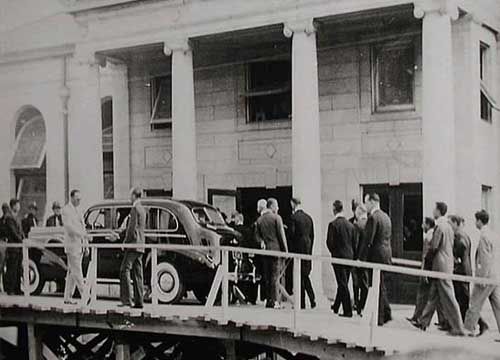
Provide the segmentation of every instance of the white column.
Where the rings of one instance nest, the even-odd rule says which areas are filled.
[[[284,35],[292,38],[292,180],[293,194],[301,199],[304,210],[310,214],[314,221],[315,237],[313,254],[322,256],[324,247],[325,239],[323,232],[322,218],[320,146],[319,105],[318,82],[318,73],[316,39],[316,32],[311,19],[307,21],[286,23],[284,27]],[[322,280],[322,266],[313,263],[312,279],[315,290],[320,297],[323,289]]]
[[[194,91],[193,60],[191,48],[187,40],[182,41],[169,41],[164,44],[164,51],[167,56],[172,55],[172,150],[173,156],[172,177],[172,184],[173,194],[175,198],[193,199],[197,199],[197,165],[196,142],[195,114]]]
[[[129,94],[128,83],[128,70],[126,64],[110,64],[112,71],[113,121],[113,144],[114,166],[114,194],[115,198],[127,198],[131,187],[130,164],[130,153],[131,149],[130,138]]]
[[[439,2],[437,7],[420,7],[417,3],[414,13],[417,18],[423,18],[422,36],[423,40],[422,52],[423,62],[422,111],[423,157],[423,185],[424,213],[430,214],[436,201],[446,201],[451,212],[455,211],[456,195],[455,190],[456,186],[455,179],[456,174],[455,151],[455,122],[454,103],[452,39],[451,20],[458,18],[458,10],[456,6],[451,6],[449,2]]]
[[[71,94],[68,124],[69,186],[70,190],[75,188],[81,190],[82,200],[82,209],[103,198],[103,175],[102,152],[102,139],[101,106],[99,84],[99,64],[96,60],[94,55],[82,55],[77,53],[70,70],[71,75],[70,84]]]

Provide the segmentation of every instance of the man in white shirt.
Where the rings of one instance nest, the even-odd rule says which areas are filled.
[[[80,211],[79,206],[81,201],[80,190],[72,190],[70,194],[70,200],[66,206],[62,209],[62,215],[65,232],[65,251],[67,258],[67,264],[68,266],[64,294],[64,303],[74,305],[77,303],[72,299],[75,289],[78,288],[81,298],[83,304],[87,304],[90,298],[88,288],[85,284],[82,272],[82,263],[83,251],[88,239],[88,235],[86,232],[83,217]]]
[[[485,278],[493,280],[500,280],[500,246],[496,235],[488,228],[489,219],[489,215],[484,209],[475,213],[476,222],[476,226],[480,231],[480,237],[476,254],[476,277]],[[470,301],[470,306],[466,314],[464,323],[467,330],[473,333],[480,317],[480,313],[486,300],[489,299],[499,330],[500,328],[500,286],[494,285],[485,285],[477,283],[473,285],[472,295]]]

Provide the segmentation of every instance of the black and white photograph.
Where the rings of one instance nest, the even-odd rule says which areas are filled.
[[[0,360],[500,360],[500,0],[0,0]]]

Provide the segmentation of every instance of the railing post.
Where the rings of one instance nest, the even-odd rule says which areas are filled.
[[[95,302],[97,299],[97,279],[98,257],[98,248],[96,247],[92,247],[91,250],[91,265],[92,265],[90,269],[91,271],[91,280],[88,285],[90,288],[88,289],[90,293],[90,298],[91,302]]]
[[[373,269],[372,274],[372,289],[371,289],[373,296],[373,303],[372,301],[373,306],[370,324],[370,345],[374,345],[375,330],[378,326],[379,307],[380,287],[380,279],[381,273],[380,269]]]
[[[22,243],[22,255],[23,273],[24,293],[24,297],[29,298],[30,294],[30,290],[29,289],[30,285],[29,266],[29,250],[28,246],[24,240]]]
[[[152,305],[158,305],[158,300],[157,281],[157,277],[158,249],[156,248],[152,248],[151,251],[151,285],[150,283],[151,289],[151,293]]]
[[[222,300],[221,300],[224,317],[224,319],[226,319],[227,313],[227,309],[229,306],[229,281],[228,277],[229,271],[229,254],[227,249],[222,249],[222,265],[223,269],[222,284]]]
[[[293,257],[293,284],[294,312],[294,316],[293,320],[294,326],[294,332],[297,333],[298,326],[298,322],[297,318],[301,307],[301,260],[297,257]]]

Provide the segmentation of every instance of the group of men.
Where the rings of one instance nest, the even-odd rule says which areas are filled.
[[[483,335],[488,329],[488,325],[481,317],[481,311],[485,302],[489,298],[497,324],[500,329],[500,287],[495,285],[483,285],[475,282],[471,294],[468,282],[456,281],[445,279],[437,279],[421,278],[417,296],[417,302],[413,316],[408,319],[413,325],[425,331],[429,326],[435,311],[438,315],[438,325],[440,329],[459,336],[468,335],[476,335],[476,327],[480,327],[477,336]],[[433,214],[434,219],[426,218],[423,225],[425,233],[423,248],[422,269],[452,274],[472,276],[471,251],[471,240],[464,228],[465,222],[462,217],[455,215],[446,216],[448,210],[446,204],[442,202],[437,202]],[[476,266],[475,277],[497,280],[500,278],[500,245],[496,236],[489,228],[489,215],[484,209],[475,213],[475,226],[481,232],[475,258]]]
[[[365,195],[364,204],[359,204],[355,201],[352,202],[353,217],[348,220],[345,214],[343,204],[340,200],[333,201],[333,208],[334,220],[328,225],[327,240],[327,245],[332,257],[353,260],[368,261],[376,263],[391,264],[392,258],[391,241],[392,227],[390,218],[380,207],[380,199],[377,193]],[[335,300],[332,306],[334,313],[338,314],[341,306],[343,311],[339,316],[348,317],[353,317],[353,309],[349,287],[349,279],[352,273],[353,281],[353,290],[354,306],[357,312],[361,317],[365,306],[371,281],[371,272],[364,268],[353,268],[345,265],[333,264],[333,268],[337,284],[337,292]],[[380,282],[379,311],[378,325],[383,325],[392,319],[391,310],[387,295],[383,273],[381,273]]]

